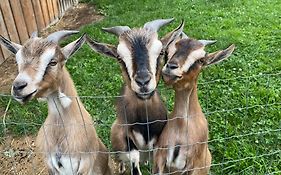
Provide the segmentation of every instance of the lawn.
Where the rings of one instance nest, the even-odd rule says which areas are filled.
[[[201,74],[199,80],[199,100],[208,120],[210,132],[209,145],[213,158],[211,170],[211,174],[281,174],[281,48],[281,1],[275,0],[248,1],[244,0],[232,1],[228,0],[196,1],[175,0],[171,1],[144,1],[140,2],[127,0],[120,1],[98,0],[92,0],[105,16],[104,20],[92,25],[85,26],[80,30],[87,33],[93,38],[99,41],[109,43],[117,43],[117,38],[101,31],[101,27],[105,27],[117,25],[127,25],[133,27],[141,27],[145,22],[159,18],[177,18],[174,22],[160,31],[160,37],[172,30],[179,25],[181,19],[186,20],[185,31],[190,37],[201,39],[215,39],[219,42],[207,48],[209,52],[225,48],[233,42],[237,47],[232,56],[228,60],[204,70]],[[70,71],[80,96],[84,104],[93,117],[99,135],[110,149],[109,133],[111,125],[115,118],[114,102],[122,83],[121,72],[118,64],[115,60],[98,55],[92,52],[86,45],[69,60],[67,67]],[[35,134],[43,122],[47,112],[46,104],[35,101],[23,106],[12,100],[6,119],[6,130],[2,122],[0,126],[1,137],[8,134],[20,136]],[[165,86],[161,80],[159,87],[162,97],[171,112],[173,101],[173,91]],[[11,97],[0,97],[0,106],[5,107]],[[144,168],[145,173],[149,175],[149,168]],[[64,41],[64,44],[75,37]]]

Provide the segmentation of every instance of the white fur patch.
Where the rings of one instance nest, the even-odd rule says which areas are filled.
[[[175,148],[173,147],[168,149],[167,163],[168,166],[172,166],[171,165],[173,161],[174,151]]]
[[[178,157],[177,157],[173,166],[177,168],[177,169],[181,169],[180,170],[184,168],[186,163],[186,158],[187,158],[185,154],[181,154],[179,153]]]
[[[55,54],[55,48],[50,48],[46,50],[40,57],[40,63],[39,68],[35,77],[35,81],[38,82],[40,82],[42,79],[46,70],[46,69],[52,58],[54,58]]]
[[[185,167],[187,155],[184,154],[180,151],[182,150],[179,150],[179,154],[176,158],[174,162],[173,160],[174,158],[174,154],[175,148],[174,146],[170,148],[169,147],[167,161],[166,163],[168,167],[172,167],[180,170],[184,168]]]
[[[206,52],[205,52],[203,48],[199,48],[201,49],[198,49],[190,53],[190,54],[181,68],[182,71],[184,72],[188,71],[191,66],[192,65],[196,62],[195,61],[199,60],[199,59],[204,57]]]
[[[31,83],[32,79],[28,74],[27,72],[23,71],[24,72],[20,72],[17,76],[15,80],[16,81],[21,81],[29,83],[27,84]]]
[[[145,141],[142,135],[143,134],[138,133],[140,132],[135,132],[133,129],[133,133],[135,140],[140,148],[143,148],[145,145]]]
[[[150,48],[149,49],[149,62],[151,73],[152,73],[154,77],[156,73],[157,62],[157,58],[158,58],[160,53],[162,49],[162,44],[159,40],[155,39],[152,43]]]
[[[59,173],[61,175],[66,175],[77,174],[78,168],[78,160],[75,158],[71,157],[71,162],[68,155],[62,155],[59,160],[62,166],[63,167],[59,167],[58,165],[58,161],[55,155],[56,154],[52,154],[48,159],[48,164],[52,169],[56,169]]]
[[[122,59],[125,63],[128,73],[131,79],[133,79],[133,65],[132,61],[131,52],[127,46],[124,42],[120,42],[117,48],[117,51],[119,55],[120,55]]]
[[[154,144],[156,143],[156,139],[154,138],[150,140],[148,144],[148,148],[151,149],[153,149]]]
[[[72,100],[63,93],[61,92],[59,92],[59,99],[63,108],[65,108],[69,107],[72,102]]]
[[[140,152],[136,150],[131,151],[129,153],[129,157],[130,161],[135,163],[136,165],[139,164],[140,158]]]
[[[24,62],[23,56],[22,53],[22,49],[20,49],[16,54],[15,58],[16,56],[16,61],[18,65],[19,69],[20,67]]]

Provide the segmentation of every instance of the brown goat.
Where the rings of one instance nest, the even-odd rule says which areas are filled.
[[[157,145],[157,149],[154,154],[154,165],[153,172],[156,174],[161,174],[165,173],[176,174],[203,175],[207,175],[211,164],[211,155],[208,146],[208,124],[198,100],[197,91],[197,80],[202,68],[219,62],[230,56],[234,49],[234,45],[224,50],[209,54],[207,54],[204,50],[205,45],[213,43],[216,41],[198,40],[188,38],[182,31],[184,26],[184,22],[175,30],[166,36],[169,37],[176,34],[181,33],[181,36],[170,44],[167,52],[168,54],[168,60],[162,71],[164,82],[168,85],[172,86],[175,91],[175,102],[173,111],[159,138]]]
[[[157,32],[160,27],[169,23],[174,19],[160,19],[145,24],[143,28],[137,29],[131,29],[127,26],[118,26],[110,28],[104,28],[105,31],[115,34],[119,37],[119,42],[117,47],[115,46],[96,42],[88,38],[88,44],[94,51],[115,58],[121,64],[123,79],[125,83],[121,92],[122,98],[117,99],[117,118],[112,126],[111,133],[111,139],[113,150],[120,152],[117,157],[120,162],[120,172],[123,173],[124,162],[132,162],[131,174],[141,174],[139,163],[148,160],[150,154],[149,150],[153,148],[166,122],[167,116],[167,111],[156,89],[160,76],[163,59],[162,49],[166,47],[166,43],[162,43],[158,38]]]
[[[16,54],[16,58],[19,70],[19,73],[13,83],[12,94],[16,100],[21,103],[25,103],[29,101],[33,98],[46,98],[48,105],[48,115],[43,125],[40,129],[37,138],[36,145],[40,153],[44,153],[45,161],[48,167],[49,174],[54,175],[67,175],[71,174],[88,175],[96,174],[103,175],[108,175],[112,174],[109,164],[109,155],[104,153],[108,151],[98,137],[95,129],[92,124],[91,116],[86,110],[78,97],[74,84],[65,66],[67,59],[79,49],[83,44],[85,40],[85,35],[62,48],[58,47],[58,42],[61,38],[78,32],[74,31],[60,31],[52,34],[45,38],[40,38],[34,36],[26,42],[23,46],[13,43],[6,39],[0,36],[0,42],[5,46],[14,54]]]

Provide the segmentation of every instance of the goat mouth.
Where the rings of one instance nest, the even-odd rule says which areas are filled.
[[[27,95],[23,96],[14,96],[14,98],[18,101],[22,103],[24,103],[30,100],[34,95],[37,91],[38,90],[34,90],[33,92]]]
[[[149,99],[150,97],[154,95],[155,91],[151,91],[153,92],[143,93],[135,93],[139,99],[146,100],[144,99]]]
[[[162,76],[165,83],[170,84],[176,81],[177,80],[181,79],[183,77],[181,76],[180,76],[172,74],[166,73],[167,72],[162,72]]]

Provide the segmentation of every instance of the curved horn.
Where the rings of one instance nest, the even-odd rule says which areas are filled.
[[[47,40],[50,41],[57,43],[63,38],[70,35],[79,33],[79,31],[63,30],[61,31],[55,32],[51,34],[47,37]]]
[[[159,19],[145,23],[144,26],[145,29],[149,29],[154,31],[157,32],[160,28],[161,27],[170,23],[175,19],[173,18],[169,18],[171,19]]]
[[[199,40],[200,44],[201,43],[205,46],[213,44],[217,42],[216,40]]]
[[[102,28],[103,31],[113,34],[117,36],[119,36],[125,32],[131,30],[130,27],[126,26],[114,26],[116,27]]]

